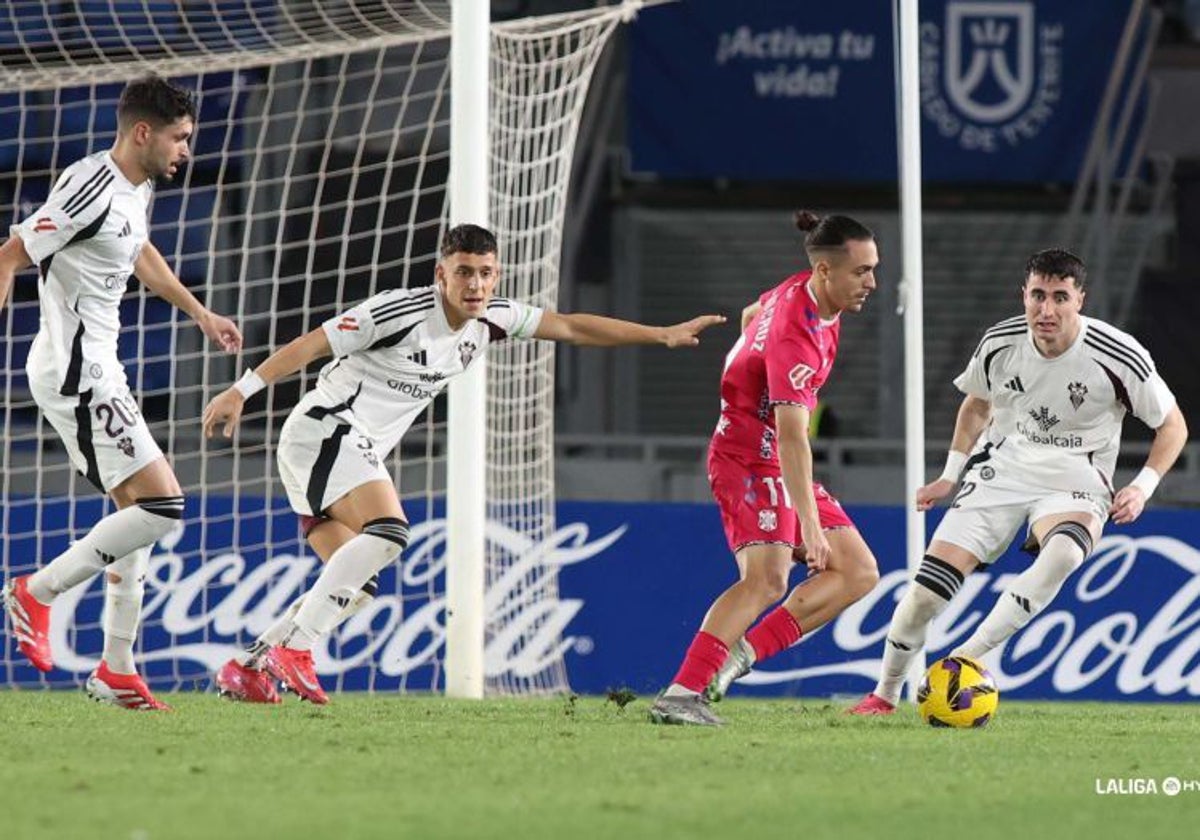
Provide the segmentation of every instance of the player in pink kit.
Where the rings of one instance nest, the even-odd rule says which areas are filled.
[[[859,312],[874,289],[878,254],[872,231],[845,215],[820,218],[804,210],[796,213],[796,226],[806,233],[805,248],[812,270],[794,274],[743,311],[743,333],[728,355],[721,385],[721,414],[709,449],[708,476],[740,578],[714,601],[672,682],[651,707],[650,718],[655,723],[717,725],[724,722],[709,709],[709,699],[718,699],[733,680],[748,672],[753,663],[779,653],[865,595],[878,581],[876,559],[838,502],[813,480],[812,454],[808,439],[809,419],[836,357],[842,311]],[[788,593],[788,577],[798,556],[808,564],[809,578]],[[747,632],[757,617],[787,594],[787,598]]]

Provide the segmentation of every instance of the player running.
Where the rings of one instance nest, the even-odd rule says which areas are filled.
[[[130,276],[193,318],[203,333],[230,353],[240,349],[243,338],[233,322],[209,311],[182,285],[148,237],[148,212],[155,177],[170,181],[188,158],[197,109],[191,93],[155,76],[129,82],[118,102],[118,132],[113,148],[78,160],[61,174],[45,204],[11,231],[11,237],[0,249],[0,307],[6,301],[16,273],[35,263],[39,268],[40,327],[29,354],[27,366],[31,395],[60,438],[74,465],[96,488],[110,496],[118,510],[99,521],[88,534],[36,573],[11,579],[2,595],[20,651],[43,673],[54,667],[49,639],[50,606],[57,596],[105,571],[104,652],[98,668],[88,677],[85,688],[93,699],[132,709],[164,709],[137,673],[133,657],[150,551],[182,518],[185,501],[177,479],[145,424],[118,358],[119,305]]]

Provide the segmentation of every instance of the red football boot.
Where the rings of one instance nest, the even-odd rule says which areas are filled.
[[[85,685],[85,690],[89,697],[97,701],[133,710],[157,710],[170,711],[171,707],[155,698],[141,677],[136,674],[117,674],[109,670],[105,661],[101,661],[100,665],[88,678]]]
[[[53,666],[49,637],[50,607],[38,601],[27,589],[28,575],[13,579],[3,590],[3,604],[12,622],[13,633],[17,640],[19,649],[38,670],[45,672],[52,670]]]
[[[215,677],[215,681],[221,696],[240,702],[271,704],[278,704],[282,702],[271,675],[263,670],[258,670],[242,665],[235,659],[231,659],[220,668]]]
[[[317,705],[328,704],[328,698],[316,676],[311,651],[276,646],[269,651],[265,659],[265,665],[267,672],[300,697]]]
[[[897,706],[872,693],[870,693],[855,706],[847,710],[846,714],[867,716],[874,715],[889,715],[895,712]]]

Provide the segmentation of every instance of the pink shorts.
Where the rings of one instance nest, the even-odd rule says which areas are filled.
[[[708,475],[713,494],[718,504],[728,544],[734,553],[747,546],[759,544],[784,544],[797,547],[801,545],[799,523],[791,501],[784,488],[781,472],[777,463],[749,463],[733,456],[715,453],[710,450],[708,462]],[[818,483],[814,483],[813,488],[822,529],[855,527],[839,502]]]

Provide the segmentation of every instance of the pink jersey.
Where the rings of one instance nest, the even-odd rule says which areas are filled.
[[[801,405],[811,411],[816,407],[819,388],[826,382],[836,356],[840,327],[840,319],[821,320],[816,301],[807,283],[812,271],[805,271],[790,277],[760,297],[761,307],[727,356],[721,384],[721,414],[712,442],[713,451],[749,459],[778,462],[773,406],[781,404]]]

